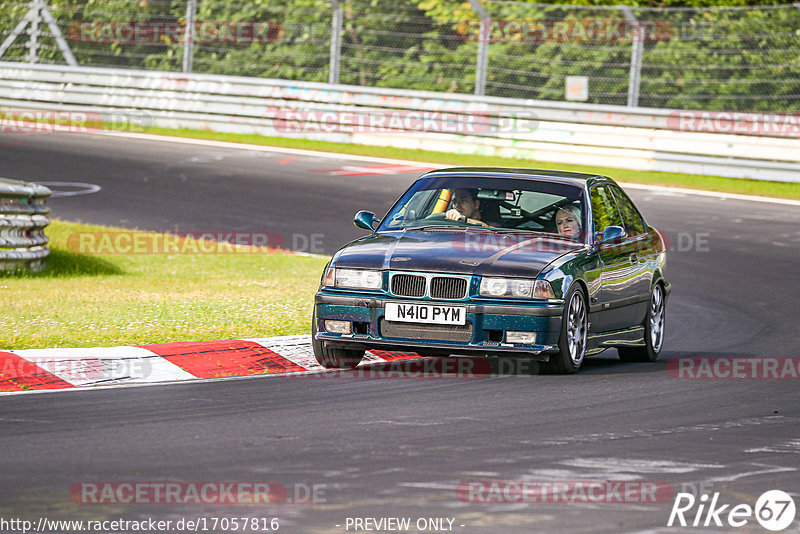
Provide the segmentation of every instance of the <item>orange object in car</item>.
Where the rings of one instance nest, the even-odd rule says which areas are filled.
[[[446,189],[443,189],[431,213],[441,213],[445,212],[450,202],[452,194],[450,190]]]

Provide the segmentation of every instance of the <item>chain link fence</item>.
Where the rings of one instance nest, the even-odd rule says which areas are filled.
[[[7,0],[0,4],[0,60],[234,75],[519,98],[667,108],[743,111],[788,111],[800,109],[800,4],[727,8],[653,8],[553,5],[506,1],[443,2],[438,0],[254,0],[231,2],[219,0]]]

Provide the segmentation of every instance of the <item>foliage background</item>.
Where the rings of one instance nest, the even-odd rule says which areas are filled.
[[[638,19],[657,22],[671,29],[670,37],[644,43],[640,106],[665,108],[772,111],[800,109],[800,9],[792,4],[776,5],[760,0],[652,0],[627,2]],[[448,0],[341,0],[343,19],[340,83],[461,93],[473,93],[478,43],[469,30],[480,19],[467,2]],[[269,21],[282,27],[280,37],[271,42],[198,42],[194,49],[193,72],[199,72],[324,82],[328,80],[332,8],[328,0],[198,0],[198,21]],[[632,43],[628,41],[530,42],[499,38],[490,42],[486,95],[564,101],[566,75],[589,76],[590,103],[626,105]],[[130,43],[122,41],[106,43],[81,42],[69,33],[76,23],[112,21],[185,22],[187,0],[47,0],[80,65],[177,71],[182,70],[183,42]],[[581,0],[543,4],[494,0],[483,2],[493,21],[554,21],[625,20],[616,0]],[[11,0],[0,3],[0,41],[5,39],[28,10],[28,1]],[[40,53],[41,63],[65,63],[53,38],[44,25]],[[2,60],[27,61],[27,34],[21,35]]]

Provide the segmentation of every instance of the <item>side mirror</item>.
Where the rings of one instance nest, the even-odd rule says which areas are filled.
[[[618,239],[623,238],[626,236],[625,230],[621,227],[617,226],[609,226],[602,232],[602,236],[600,240],[600,243],[604,244],[613,242]]]
[[[354,219],[354,224],[356,227],[371,231],[373,231],[373,224],[376,222],[380,222],[380,220],[375,218],[374,213],[364,210],[363,210],[356,213]]]

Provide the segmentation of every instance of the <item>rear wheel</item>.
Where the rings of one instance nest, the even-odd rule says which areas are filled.
[[[663,343],[665,324],[665,293],[662,283],[657,283],[653,288],[650,303],[644,325],[645,333],[645,345],[640,347],[618,347],[618,353],[621,360],[628,362],[652,362],[656,361],[661,351]]]
[[[363,359],[365,352],[364,350],[356,350],[336,348],[325,348],[323,342],[316,339],[317,327],[317,322],[315,314],[312,318],[312,347],[314,355],[318,363],[324,367],[330,369],[351,369],[357,366]]]
[[[574,284],[569,290],[565,299],[565,306],[562,318],[561,333],[559,340],[559,352],[551,356],[548,362],[544,366],[546,372],[562,374],[573,374],[579,370],[584,360],[587,342],[588,324],[588,313],[585,294],[579,284]]]

